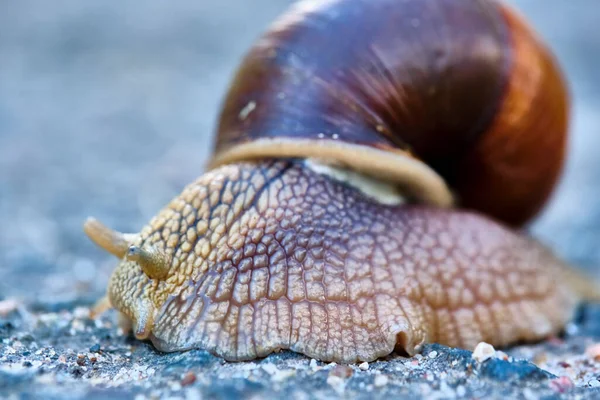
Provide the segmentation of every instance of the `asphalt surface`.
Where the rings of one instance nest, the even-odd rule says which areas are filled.
[[[477,397],[501,397],[527,387],[533,396],[561,394],[555,379],[536,371],[534,383],[527,376],[507,381],[473,373],[456,384],[439,375],[457,356],[460,374],[468,370],[469,354],[436,347],[439,356],[419,363],[418,373],[409,368],[413,360],[398,358],[378,363],[375,371],[354,368],[342,391],[327,382],[332,366],[311,367],[310,360],[287,352],[255,363],[227,365],[201,351],[165,356],[118,333],[112,313],[97,324],[83,317],[82,310],[102,295],[115,260],[95,248],[82,233],[81,224],[89,214],[122,231],[136,231],[204,169],[211,148],[213,132],[220,103],[241,56],[266,27],[292,1],[280,0],[161,1],[157,0],[112,2],[71,0],[41,1],[21,0],[0,5],[0,277],[0,305],[11,307],[0,313],[0,396],[28,398],[41,394],[56,398],[73,397],[155,395],[225,397],[271,393],[294,396],[360,395],[400,393],[471,393]],[[548,42],[563,66],[574,98],[572,132],[566,171],[551,203],[531,227],[531,233],[577,266],[600,275],[600,159],[597,155],[600,144],[600,35],[600,3],[595,0],[512,0]],[[572,363],[572,393],[593,396],[595,361],[585,355],[585,348],[593,344],[600,331],[587,312],[564,342],[505,350],[559,375],[565,358]],[[192,384],[176,386],[189,370],[198,377]],[[103,349],[93,366],[88,353],[96,343]],[[388,376],[387,384],[374,385],[376,371]],[[78,364],[77,354],[86,354],[83,366]],[[434,389],[446,381],[448,391]],[[544,363],[534,357],[549,353]],[[278,371],[299,370],[284,376]]]

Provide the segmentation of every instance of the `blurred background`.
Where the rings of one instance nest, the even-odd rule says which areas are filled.
[[[293,0],[156,0],[134,1],[65,0],[41,1],[20,0],[0,2],[0,298],[14,296],[60,303],[80,298],[92,301],[102,294],[116,260],[91,244],[81,231],[81,223],[92,214],[119,231],[136,231],[186,185],[202,173],[211,147],[218,109],[231,77],[244,53],[272,20],[290,4]],[[600,271],[600,92],[600,2],[596,0],[510,0],[526,16],[557,55],[570,82],[574,104],[569,156],[561,184],[545,211],[531,226],[532,233],[568,260],[592,271]]]

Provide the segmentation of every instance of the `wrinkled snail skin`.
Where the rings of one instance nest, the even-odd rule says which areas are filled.
[[[157,348],[166,352],[200,347],[228,360],[246,360],[264,356],[279,349],[290,349],[318,359],[341,362],[368,361],[390,354],[396,347],[413,355],[425,341],[470,348],[482,340],[499,345],[542,338],[557,332],[571,318],[579,296],[566,282],[568,268],[541,246],[478,214],[416,205],[384,205],[354,187],[313,171],[301,162],[263,162],[256,164],[233,164],[209,172],[190,185],[141,231],[137,245],[158,249],[171,259],[168,276],[165,280],[151,279],[137,263],[124,259],[111,277],[108,294],[111,303],[133,321],[133,330],[139,338],[150,339]]]
[[[599,298],[596,283],[587,280],[534,240],[514,230],[535,216],[551,193],[563,165],[569,109],[567,91],[554,58],[515,12],[492,0],[331,0],[298,2],[263,35],[244,60],[224,101],[210,170],[188,186],[137,234],[118,233],[90,218],[83,229],[94,242],[121,260],[111,277],[106,297],[97,304],[94,314],[114,306],[126,327],[164,352],[202,348],[228,360],[249,360],[288,348],[320,360],[342,362],[371,361],[398,349],[414,355],[427,342],[470,348],[482,340],[497,346],[540,339],[559,332],[572,317],[578,301]]]

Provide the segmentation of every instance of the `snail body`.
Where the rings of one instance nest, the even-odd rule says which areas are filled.
[[[427,341],[468,348],[483,340],[496,345],[543,338],[559,331],[572,316],[580,299],[597,296],[595,288],[533,239],[514,231],[541,210],[560,173],[565,148],[568,114],[568,94],[555,61],[523,21],[503,4],[482,0],[334,0],[322,2],[301,1],[279,19],[247,55],[234,80],[222,108],[214,156],[209,171],[185,189],[137,234],[119,234],[90,218],[83,227],[92,240],[122,260],[113,273],[102,308],[115,307],[122,313],[139,339],[150,339],[160,351],[177,351],[200,347],[231,361],[259,358],[279,349],[290,349],[318,359],[342,362],[369,361],[401,349],[412,355]]]

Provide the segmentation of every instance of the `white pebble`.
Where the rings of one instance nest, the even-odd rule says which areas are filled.
[[[430,359],[434,359],[436,358],[438,354],[437,351],[431,351],[428,355],[428,356]]]
[[[89,308],[83,307],[76,307],[74,311],[73,312],[73,317],[77,319],[84,319],[89,318],[90,312]]]
[[[262,365],[262,369],[264,370],[271,375],[275,374],[278,370],[277,366],[273,364],[269,363],[267,364]]]
[[[374,380],[374,386],[377,387],[381,387],[387,385],[389,381],[389,378],[385,375],[377,375]]]
[[[485,342],[480,342],[474,349],[472,357],[477,361],[481,363],[486,361],[491,358],[495,356],[495,350],[493,346]]]

